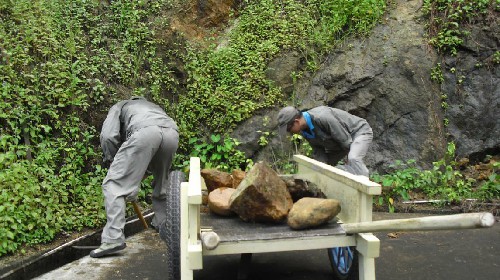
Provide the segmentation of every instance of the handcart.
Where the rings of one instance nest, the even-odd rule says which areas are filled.
[[[241,254],[242,260],[249,259],[252,253],[258,253],[322,249],[326,249],[333,269],[333,277],[339,279],[359,279],[364,280],[375,279],[375,259],[380,254],[380,240],[370,232],[387,231],[410,231],[455,229],[488,227],[494,225],[494,216],[490,213],[474,213],[396,220],[372,221],[372,206],[373,196],[381,194],[381,186],[363,176],[356,176],[331,166],[301,155],[295,155],[294,159],[298,166],[297,174],[281,176],[285,178],[299,179],[317,185],[328,198],[335,198],[341,202],[341,211],[335,219],[320,227],[306,230],[293,230],[285,224],[265,224],[244,222],[237,217],[222,217],[207,213],[199,213],[202,202],[202,183],[199,158],[191,158],[190,163],[189,182],[183,182],[182,172],[173,171],[169,180],[171,184],[167,197],[168,217],[160,227],[160,237],[167,242],[167,279],[193,280],[193,271],[203,269],[203,256],[216,255]]]

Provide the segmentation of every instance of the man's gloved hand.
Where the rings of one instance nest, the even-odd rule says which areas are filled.
[[[151,175],[153,175],[151,174],[153,173],[148,170],[147,169],[142,178],[142,180],[144,180]]]
[[[102,167],[108,169],[109,169],[110,165],[111,165],[112,161],[106,160],[104,161],[103,162]]]
[[[137,201],[137,198],[139,194],[139,189],[137,189],[137,190],[133,192],[125,197],[125,201],[129,201],[127,202],[133,201]]]

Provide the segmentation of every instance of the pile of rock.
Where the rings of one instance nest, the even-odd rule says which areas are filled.
[[[294,229],[304,229],[319,226],[333,219],[340,211],[340,201],[333,199],[327,199],[323,193],[306,182],[298,179],[282,179],[276,172],[263,162],[255,164],[248,173],[236,169],[231,174],[213,169],[203,169],[201,173],[206,185],[208,194],[206,202],[211,212],[218,215],[227,216],[237,214],[242,220],[250,222],[281,223],[286,220],[289,226]]]

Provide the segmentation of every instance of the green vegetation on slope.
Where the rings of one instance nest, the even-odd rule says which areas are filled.
[[[199,50],[196,46],[188,47],[187,54],[182,41],[170,41],[161,34],[168,29],[170,8],[175,4],[173,0],[125,0],[103,1],[78,0],[0,0],[0,75],[2,83],[0,110],[0,256],[14,252],[20,245],[48,242],[61,232],[102,225],[105,220],[100,187],[105,171],[99,166],[101,155],[98,145],[98,130],[110,105],[119,99],[134,94],[144,94],[164,107],[178,122],[181,128],[181,150],[178,162],[208,135],[226,132],[260,108],[273,106],[282,101],[281,91],[264,78],[263,72],[268,61],[282,51],[294,49],[304,52],[312,62],[344,35],[366,33],[375,23],[385,9],[384,0],[366,0],[244,1],[244,9],[226,47]],[[205,156],[222,161],[235,149],[231,141],[221,140],[223,157],[218,157],[220,150],[207,147]],[[174,75],[173,62],[184,59],[188,73],[187,88],[179,88],[179,79]],[[141,196],[149,189],[145,186]]]
[[[474,23],[483,18],[495,10],[500,12],[500,0],[424,0],[423,7],[424,15],[429,19],[428,26],[428,30],[430,37],[429,43],[439,51],[445,53],[449,53],[453,55],[457,54],[457,49],[463,42],[464,37],[468,36],[468,31],[464,26]]]
[[[492,201],[500,199],[500,175],[498,171],[499,163],[493,159],[488,165],[490,172],[485,180],[477,180],[471,176],[467,176],[455,159],[455,143],[449,143],[447,152],[443,159],[433,163],[433,168],[429,170],[421,170],[413,159],[404,163],[398,160],[392,167],[394,171],[383,175],[373,174],[371,179],[382,184],[385,190],[375,203],[381,205],[387,205],[391,211],[394,211],[394,201],[398,199],[406,201],[422,195],[429,199],[435,199],[448,203],[458,203],[465,199],[478,199],[482,201]],[[500,12],[500,0],[423,0],[423,14],[429,20],[426,24],[429,38],[429,44],[435,48],[442,56],[450,55],[454,56],[469,34],[468,27],[481,21],[487,24]],[[430,79],[440,84],[445,81],[444,74],[445,69],[440,62],[430,70]],[[500,60],[500,50],[493,51],[492,63],[498,64]],[[448,107],[446,94],[442,94],[441,108],[446,111]],[[459,87],[465,77],[463,76],[457,80]],[[448,119],[443,119],[444,126],[448,126]],[[457,70],[453,68],[449,70],[453,73]]]
[[[207,48],[189,44],[178,33],[172,38],[165,34],[169,27],[170,13],[185,2],[170,0],[125,0],[103,1],[80,0],[0,0],[0,75],[2,83],[0,109],[0,256],[16,251],[20,245],[47,242],[62,232],[101,226],[105,220],[100,184],[106,171],[100,167],[101,153],[98,144],[98,130],[110,105],[119,99],[135,94],[145,95],[165,108],[179,123],[181,130],[181,147],[176,162],[177,167],[183,168],[189,155],[200,156],[208,166],[229,170],[249,162],[237,148],[237,142],[224,136],[239,123],[261,108],[272,107],[284,102],[281,90],[266,79],[264,72],[269,61],[285,51],[298,51],[306,60],[306,71],[316,69],[322,56],[346,36],[367,34],[385,11],[385,0],[268,0],[244,1],[238,18],[233,19],[234,28],[229,32],[227,44]],[[474,15],[484,15],[483,8],[499,7],[499,0],[478,1],[440,0],[425,0],[424,6],[430,21],[431,44],[440,50],[453,52],[464,33],[455,25],[474,21]],[[452,194],[454,200],[457,196],[470,194],[470,182],[457,174],[452,161],[437,162],[434,170],[421,172],[410,166],[382,178],[389,185],[396,186],[390,196],[407,195],[412,180],[436,182],[435,188],[428,188],[431,195]],[[479,192],[485,197],[498,196],[498,176],[496,172]],[[178,61],[183,61],[187,76],[185,83],[175,73]],[[139,197],[144,198],[150,190],[147,179]],[[457,191],[449,188],[449,177],[459,183]]]
[[[433,168],[429,170],[422,170],[417,167],[415,160],[410,160],[405,163],[398,161],[392,167],[394,171],[384,175],[372,174],[371,179],[376,182],[378,182],[384,186],[383,194],[376,199],[375,203],[379,205],[387,205],[390,211],[394,211],[394,201],[398,199],[405,201],[417,199],[423,195],[427,199],[432,199],[451,204],[455,203],[459,203],[464,199],[478,199],[482,201],[486,201],[500,198],[500,174],[499,172],[500,162],[492,161],[491,166],[491,172],[485,181],[481,183],[475,179],[460,172],[461,165],[456,161],[455,148],[455,143],[448,143],[447,152],[444,158],[433,163]]]
[[[385,10],[385,1],[381,0],[332,1],[316,0],[299,1],[293,0],[274,1],[270,0],[244,1],[246,5],[230,33],[228,43],[222,46],[213,45],[208,49],[201,51],[197,48],[190,48],[186,60],[189,82],[187,86],[187,93],[179,98],[176,115],[181,127],[181,134],[190,139],[194,137],[206,140],[211,133],[226,133],[259,109],[273,107],[283,101],[282,91],[266,78],[265,71],[268,63],[280,53],[291,50],[300,51],[310,62],[310,70],[314,70],[317,58],[337,43],[339,39],[347,35],[367,33],[376,23]],[[180,145],[182,150],[189,151],[192,146],[184,146]]]
[[[97,1],[76,0],[72,1],[43,1],[18,0],[0,2],[0,48],[1,52],[0,73],[2,84],[0,110],[0,255],[15,251],[20,244],[30,244],[51,241],[59,232],[98,226],[105,221],[100,184],[105,174],[99,165],[101,156],[97,143],[97,130],[105,115],[101,114],[113,101],[119,85],[139,92],[145,87],[149,88],[153,98],[159,99],[160,89],[167,90],[170,77],[161,57],[155,56],[156,46],[151,38],[156,27],[147,20],[159,10],[159,6],[146,5],[143,1],[114,1],[108,6],[104,6]]]

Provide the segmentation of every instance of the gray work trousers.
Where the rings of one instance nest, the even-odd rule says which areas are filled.
[[[347,164],[337,166],[337,168],[341,169],[353,174],[357,175],[361,175],[369,177],[369,171],[363,161],[364,157],[365,157],[370,146],[373,138],[373,134],[361,134],[363,135],[356,136],[350,146],[350,149],[348,155]]]
[[[368,177],[369,175],[369,171],[363,161],[371,144],[373,137],[373,133],[365,133],[360,135],[356,135],[351,143],[349,151],[347,155],[347,163],[343,165],[337,165],[338,161],[342,159],[346,155],[342,153],[329,153],[325,151],[324,153],[320,153],[316,152],[316,158],[317,160],[331,165],[355,175],[362,175]]]
[[[155,126],[150,126],[138,130],[131,135],[128,140],[123,143],[116,154],[102,185],[105,202],[105,206],[107,217],[107,222],[103,230],[101,238],[101,242],[112,243],[123,243],[125,240],[124,230],[125,224],[126,199],[135,198],[139,191],[141,182],[146,170],[151,171],[154,177],[153,183],[152,204],[155,215],[153,219],[153,224],[159,225],[161,221],[166,218],[166,195],[168,183],[168,174],[176,151],[178,147],[179,135],[175,129]]]

